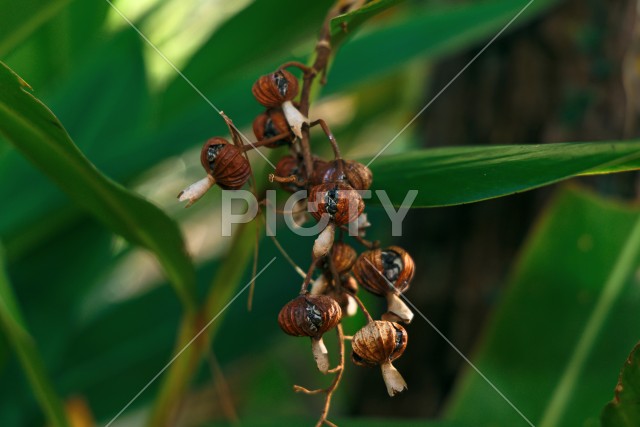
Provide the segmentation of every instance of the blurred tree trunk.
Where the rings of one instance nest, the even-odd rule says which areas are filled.
[[[502,37],[472,64],[423,115],[421,125],[425,146],[435,146],[617,140],[637,135],[635,98],[627,99],[626,93],[636,92],[637,40],[634,36],[637,2],[628,0],[569,0],[526,27]],[[414,257],[419,268],[408,296],[439,329],[466,355],[471,355],[489,314],[499,300],[505,278],[532,223],[554,187],[478,204],[440,209],[411,211],[405,222],[404,237],[399,241]],[[406,377],[410,390],[391,401],[380,390],[379,378],[367,375],[358,393],[359,411],[382,416],[401,407],[407,417],[438,415],[465,361],[425,322],[417,316],[409,328],[410,347],[396,365]],[[425,104],[476,55],[477,49],[440,63],[435,69]],[[627,196],[634,195],[634,173],[589,181],[610,193]]]

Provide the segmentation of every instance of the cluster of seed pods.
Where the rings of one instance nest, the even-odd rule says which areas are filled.
[[[259,146],[276,149],[288,148],[289,152],[278,161],[270,180],[279,184],[287,192],[308,191],[308,197],[294,209],[297,213],[327,223],[314,242],[311,264],[299,295],[284,306],[279,313],[278,322],[283,331],[289,335],[310,337],[313,356],[321,373],[336,372],[330,369],[330,359],[322,336],[339,325],[344,316],[352,316],[361,308],[369,322],[351,337],[352,350],[351,359],[357,366],[380,366],[388,393],[392,396],[406,389],[406,382],[391,363],[403,354],[407,344],[407,333],[401,323],[408,324],[414,315],[399,296],[408,289],[414,274],[414,262],[406,251],[396,246],[381,249],[365,239],[366,228],[370,225],[364,212],[365,204],[358,190],[368,190],[373,180],[372,172],[363,164],[342,158],[336,141],[324,120],[309,121],[300,111],[295,100],[298,95],[298,80],[286,69],[282,68],[262,77],[252,87],[253,95],[266,110],[254,120],[253,129],[257,141],[244,145],[230,125],[234,144],[219,137],[209,139],[202,148],[201,161],[207,176],[180,193],[179,198],[190,206],[215,184],[226,190],[240,189],[251,177],[251,168],[245,152]],[[312,155],[311,161],[312,169],[308,171],[301,146],[302,131],[320,124],[333,149],[334,158],[327,161]],[[366,290],[387,300],[387,309],[379,320],[374,320],[356,295],[360,286]],[[354,224],[357,232],[353,239],[367,249],[358,255],[355,249],[345,241],[349,224]]]

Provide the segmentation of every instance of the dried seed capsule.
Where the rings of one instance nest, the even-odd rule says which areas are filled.
[[[282,178],[287,178],[293,176],[297,177],[299,182],[306,176],[304,163],[301,157],[289,155],[286,155],[281,158],[276,165],[275,176]],[[297,182],[280,182],[281,187],[286,191],[293,193],[305,189],[305,186],[301,185]],[[313,168],[322,167],[326,162],[314,156],[313,161]]]
[[[337,288],[332,288],[327,294],[337,300],[342,309],[343,315],[350,317],[355,315],[358,309],[358,305],[353,295],[357,294],[358,287],[357,283],[353,277],[349,275],[345,275],[340,278],[341,287]]]
[[[241,188],[249,179],[251,172],[250,164],[243,154],[242,150],[222,138],[215,137],[208,140],[204,145],[201,151],[201,162],[204,168],[207,173],[206,177],[192,184],[180,193],[177,198],[181,201],[188,201],[185,207],[189,207],[198,200],[212,187],[217,183],[222,189],[235,190]]]
[[[282,330],[286,333],[293,336],[307,336],[311,337],[313,354],[319,370],[325,374],[329,368],[328,352],[321,337],[325,332],[333,328],[340,322],[342,315],[341,309],[338,303],[332,298],[322,295],[313,295],[305,294],[298,297],[286,304],[279,313],[278,322]]]
[[[307,118],[293,105],[292,100],[298,95],[298,81],[291,73],[282,69],[270,74],[260,77],[256,83],[252,86],[252,91],[257,101],[266,107],[271,108],[281,107],[283,112],[292,131],[298,138],[302,137],[301,131],[302,125],[309,122]]]
[[[242,150],[222,138],[216,137],[208,140],[203,146],[201,153],[201,163],[206,172],[213,177],[221,188],[229,190],[235,190],[241,188],[248,180],[251,172],[250,165],[243,153]]]
[[[354,277],[350,275],[346,275],[342,277],[342,287],[343,287],[345,291],[353,295],[357,294],[358,290],[358,284]]]
[[[386,297],[388,302],[388,312],[383,318],[390,320],[396,320],[409,323],[413,317],[413,313],[397,295],[407,290],[414,275],[415,267],[413,260],[405,250],[395,245],[385,249],[378,249],[367,251],[361,254],[354,265],[352,271],[358,282],[366,289],[374,294]]]
[[[280,107],[284,102],[293,100],[298,95],[298,82],[294,75],[286,70],[282,69],[273,73],[266,75],[260,77],[252,87],[252,93],[259,103],[269,108]]]
[[[357,332],[353,337],[351,358],[354,363],[361,366],[370,366],[381,365],[382,373],[390,397],[408,388],[406,383],[398,371],[393,367],[392,362],[402,355],[407,345],[408,337],[405,329],[400,325],[396,323],[387,321],[373,321],[368,324]]]
[[[286,155],[281,158],[276,165],[275,171],[275,175],[279,177],[285,178],[293,176],[299,180],[303,178],[300,174],[300,171],[302,163],[295,157],[291,155]],[[298,181],[293,182],[280,182],[281,188],[288,192],[293,193],[304,189],[304,185],[299,185]]]
[[[293,142],[294,136],[291,132],[285,116],[280,108],[269,108],[263,113],[257,116],[253,123],[253,131],[258,141],[267,139],[286,134],[288,136],[266,145],[265,146],[269,148],[275,148],[289,144]]]
[[[364,203],[359,193],[347,184],[339,182],[332,182],[319,185],[312,187],[309,194],[309,203],[312,204],[310,211],[316,220],[320,220],[323,214],[328,214],[332,222],[339,226],[346,224],[357,219],[364,209]]]
[[[315,181],[322,183],[341,181],[345,181],[356,190],[365,190],[369,189],[372,183],[373,175],[370,169],[365,165],[356,161],[339,159],[328,162],[326,166],[315,170]],[[340,162],[342,165],[342,173],[340,169]]]
[[[331,259],[335,268],[337,273],[340,275],[344,274],[350,271],[356,260],[357,256],[355,249],[349,245],[343,242],[339,241],[334,243],[331,249]],[[326,267],[329,268],[328,264]]]

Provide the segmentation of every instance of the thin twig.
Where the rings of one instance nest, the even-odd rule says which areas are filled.
[[[335,137],[326,123],[323,119],[319,119],[309,124],[309,127],[313,127],[317,125],[320,125],[329,140],[333,150],[335,159],[340,160],[342,159],[340,150]]]
[[[280,243],[274,234],[263,216],[260,216],[266,228],[268,234],[277,248],[283,256],[290,264],[299,275],[304,279],[306,276],[306,274],[302,268],[298,266],[295,262]]]
[[[355,300],[358,305],[365,315],[369,323],[373,322],[373,318],[372,317],[362,302],[356,295],[352,294],[350,294]]]
[[[307,292],[307,288],[311,280],[312,274],[315,269],[318,262],[321,258],[317,258],[312,261],[310,266],[307,272],[300,291],[301,294],[306,294]]]
[[[220,400],[220,405],[225,418],[235,425],[239,425],[239,420],[232,397],[231,390],[220,365],[212,349],[208,346],[207,351],[207,355],[211,372],[213,383]]]
[[[332,51],[330,39],[331,38],[330,29],[330,23],[331,19],[339,14],[338,8],[332,8],[328,13],[323,23],[315,49],[316,53],[316,57],[310,71],[303,74],[303,83],[300,98],[300,105],[299,110],[304,116],[308,117],[310,104],[310,99],[311,89],[315,78],[319,72],[324,76]],[[310,146],[309,130],[309,126],[302,126],[302,137],[300,143],[300,149],[303,160],[307,180],[311,175],[313,171],[313,164]]]
[[[257,149],[259,147],[266,146],[290,137],[292,135],[288,132],[284,132],[269,138],[259,140],[250,144],[245,144],[241,146],[244,152],[249,151],[253,149]]]
[[[325,401],[322,413],[315,427],[319,427],[323,425],[334,426],[336,425],[327,420],[333,394],[338,387],[344,373],[345,359],[345,347],[344,342],[345,338],[343,332],[342,324],[338,324],[336,328],[339,352],[339,363],[337,367],[328,371],[331,373],[335,373],[336,375],[329,386],[327,388],[310,390],[304,387],[298,385],[294,385],[293,388],[295,392],[300,392],[305,394],[312,395],[324,393],[325,395]]]
[[[326,392],[325,404],[320,419],[316,425],[318,427],[324,424],[332,426],[335,425],[326,420],[329,412],[332,397],[334,392],[337,388],[342,378],[344,372],[345,352],[343,329],[341,324],[338,324],[336,328],[339,350],[339,365],[336,369],[337,371],[333,381]]]
[[[348,233],[346,234],[353,238],[368,249],[370,250],[372,249],[376,249],[380,247],[380,241],[369,241],[358,235],[352,235]],[[349,231],[348,226],[344,225],[343,225],[339,227],[343,231]]]

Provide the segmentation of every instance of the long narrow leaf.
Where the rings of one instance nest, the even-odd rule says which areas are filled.
[[[540,145],[481,146],[430,149],[375,159],[370,166],[375,176],[374,189],[385,190],[393,203],[398,206],[402,203],[408,190],[418,190],[418,195],[412,207],[434,207],[470,203],[504,196],[529,190],[580,175],[636,170],[640,168],[640,142],[613,142],[609,143],[564,143]],[[380,202],[373,198],[372,203]]]
[[[33,391],[45,414],[50,424],[57,427],[65,427],[69,425],[63,407],[62,402],[56,393],[47,373],[32,336],[27,332],[21,312],[8,280],[4,267],[3,254],[0,247],[0,326],[4,331],[19,360],[30,383]]]
[[[365,22],[391,7],[400,3],[405,0],[373,0],[361,7],[336,17],[331,20],[331,25],[332,43],[336,45],[344,41],[345,38],[350,35],[360,26]]]
[[[628,354],[628,349],[637,342],[638,331],[628,325],[635,324],[640,296],[634,279],[640,259],[640,218],[638,210],[599,197],[584,191],[565,190],[557,196],[531,234],[485,336],[474,362],[491,384],[468,368],[449,407],[449,417],[462,422],[472,422],[477,426],[527,426],[522,416],[506,401],[505,397],[536,426],[549,427],[597,425],[602,403],[610,398],[620,363]],[[492,386],[501,391],[503,396],[499,395]]]
[[[0,132],[27,158],[54,181],[76,202],[114,231],[127,239],[152,251],[161,263],[185,306],[191,310],[195,305],[195,272],[191,261],[185,249],[180,231],[175,223],[156,207],[103,175],[89,162],[73,143],[62,125],[47,107],[26,91],[27,84],[4,65],[0,63]],[[29,192],[29,183],[16,182],[15,185]]]

